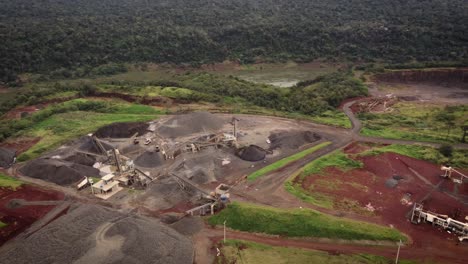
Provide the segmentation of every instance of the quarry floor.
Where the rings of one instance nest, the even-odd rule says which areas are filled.
[[[369,217],[355,212],[320,208],[301,201],[283,189],[284,181],[294,172],[313,160],[338,149],[351,153],[367,142],[383,144],[416,144],[440,146],[434,143],[400,140],[390,140],[364,137],[359,135],[360,123],[349,109],[353,101],[344,104],[343,109],[352,122],[353,128],[349,130],[290,119],[249,115],[236,115],[239,120],[240,141],[244,145],[254,144],[266,149],[270,146],[266,140],[272,132],[289,131],[311,131],[320,135],[320,139],[293,149],[282,147],[272,150],[265,160],[267,164],[324,141],[331,141],[330,145],[304,158],[266,175],[253,182],[246,182],[243,178],[265,164],[264,160],[251,163],[238,158],[232,151],[220,149],[203,151],[198,153],[186,153],[157,167],[140,167],[153,175],[183,167],[175,171],[184,175],[189,175],[202,187],[210,191],[220,183],[236,185],[231,192],[233,200],[245,201],[283,208],[310,208],[338,216],[386,225],[392,225],[411,237],[410,244],[402,247],[401,258],[433,261],[445,263],[464,263],[467,243],[457,244],[455,236],[427,225],[412,225],[405,217],[412,208],[399,202],[403,194],[411,192],[413,201],[427,200],[427,205],[432,210],[448,214],[456,206],[467,212],[467,203],[453,198],[452,195],[468,196],[468,190],[464,188],[455,190],[453,184],[438,178],[439,166],[405,157],[389,154],[378,156],[371,160],[364,160],[365,168],[351,172],[349,176],[354,183],[369,186],[373,194],[358,194],[350,190],[332,191],[330,195],[348,197],[358,200],[362,204],[369,202],[378,208],[378,213]],[[17,246],[30,243],[30,237],[40,239],[61,239],[60,235],[46,238],[41,230],[61,232],[66,236],[63,225],[78,224],[77,229],[71,229],[69,234],[83,233],[92,238],[90,243],[102,251],[94,252],[91,247],[79,246],[75,255],[87,257],[67,259],[73,262],[93,261],[103,257],[109,259],[109,251],[114,249],[106,243],[119,244],[117,251],[123,254],[130,248],[129,242],[138,240],[121,240],[121,236],[130,238],[128,231],[107,223],[121,221],[116,219],[136,218],[149,228],[162,228],[151,220],[155,217],[166,224],[175,225],[183,212],[195,206],[197,196],[195,192],[181,190],[177,182],[169,178],[164,178],[144,190],[125,190],[106,201],[97,200],[88,190],[78,191],[72,185],[62,186],[40,179],[34,179],[18,173],[19,166],[5,172],[29,183],[16,192],[0,189],[0,214],[10,216],[1,221],[11,224],[0,232],[0,255],[14,259],[19,257],[12,253]],[[228,238],[242,239],[272,245],[321,250],[336,254],[369,253],[393,258],[396,251],[396,244],[352,243],[322,240],[300,240],[246,233],[228,230]],[[445,104],[467,103],[466,87],[454,87],[442,93],[437,90],[438,84],[377,83],[369,89],[374,97],[391,93],[422,101],[438,102]],[[195,252],[183,260],[193,259],[194,263],[212,263],[216,254],[214,244],[222,239],[222,230],[205,226],[197,220],[193,220],[184,234],[174,245],[189,248],[188,244],[190,239]],[[132,140],[117,140],[112,142],[122,148],[130,148],[125,154],[134,160],[150,149],[146,145],[131,149]],[[78,216],[100,211],[102,207],[110,211],[99,218],[88,218],[98,224],[89,227],[63,215]],[[58,205],[31,205],[13,209],[9,205],[10,199],[24,199],[28,201],[55,201]],[[404,175],[405,180],[394,189],[384,188],[384,180],[394,174]],[[83,144],[79,140],[45,155],[50,157],[56,155],[68,155],[67,151]],[[166,140],[168,144],[176,144],[204,134],[204,132],[188,134]],[[233,116],[228,114],[215,114],[224,124],[220,130],[228,132],[232,129],[228,122]],[[426,177],[430,184],[425,183],[396,158],[410,164],[413,170]],[[18,148],[23,151],[33,144],[35,139],[25,142],[18,142]],[[63,256],[63,247],[56,245],[49,248],[59,256]],[[371,173],[381,178],[370,183],[362,176]],[[207,171],[190,169],[196,167],[213,168]],[[221,160],[230,160],[228,165],[221,166]],[[157,122],[163,123],[172,117],[167,116]],[[152,257],[168,256],[163,251]],[[166,263],[176,263],[182,259],[172,259]],[[468,148],[467,144],[458,144],[458,148]],[[327,171],[332,175],[341,175],[336,171]],[[76,208],[70,208],[71,204],[78,204]]]

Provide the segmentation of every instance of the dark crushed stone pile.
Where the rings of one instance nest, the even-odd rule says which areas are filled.
[[[119,123],[114,123],[108,126],[102,127],[93,134],[99,138],[128,138],[132,136],[136,133],[140,136],[145,134],[149,125],[145,123],[139,122],[123,122]]]
[[[57,159],[45,159],[37,159],[29,162],[23,167],[20,170],[21,173],[29,177],[36,178],[44,180],[55,183],[59,185],[69,185],[77,182],[85,177],[83,176],[99,177],[99,170],[92,167],[61,160]]]
[[[390,178],[385,181],[385,186],[389,188],[395,188],[398,184],[398,180],[397,180],[393,178]]]
[[[163,123],[158,129],[158,133],[166,137],[179,137],[188,135],[196,133],[214,131],[218,130],[222,128],[224,123],[222,119],[208,112],[195,112],[193,113],[175,116]]]
[[[282,131],[284,132],[274,133],[269,136],[270,143],[271,141],[270,149],[283,148],[296,149],[306,144],[311,143],[318,141],[321,137],[317,134],[313,132],[309,131]]]
[[[204,226],[203,220],[197,217],[185,217],[180,220],[172,224],[171,227],[183,235],[188,236],[194,235],[195,234],[202,230]]]
[[[163,165],[164,161],[165,161],[163,155],[159,152],[155,152],[157,151],[152,152],[148,151],[149,152],[145,152],[136,158],[134,162],[137,166],[152,168],[157,167]]]
[[[86,137],[82,140],[84,141],[82,145],[79,148],[79,150],[88,152],[93,153],[102,154],[91,138],[92,137]],[[104,142],[101,142],[101,143],[106,150],[110,150],[113,149],[113,146]]]
[[[76,154],[75,154],[64,159],[67,161],[87,166],[92,166],[94,165],[96,161],[95,158],[88,155],[78,153]]]
[[[95,205],[79,204],[78,208],[74,206],[67,213],[32,234],[14,247],[3,250],[0,254],[3,263],[33,263],[37,264],[60,263],[142,263],[155,263],[168,264],[193,263],[193,248],[191,240],[155,219],[119,212],[114,209]]]
[[[0,167],[7,168],[11,167],[10,166],[13,162],[14,158],[16,155],[16,151],[11,149],[0,147]]]
[[[264,159],[266,155],[266,151],[261,148],[255,145],[250,145],[250,146],[242,148],[237,154],[241,159],[248,161],[259,161]]]

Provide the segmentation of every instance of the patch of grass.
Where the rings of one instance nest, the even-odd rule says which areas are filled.
[[[334,198],[328,195],[322,193],[316,192],[310,192],[306,190],[304,190],[300,184],[301,183],[294,183],[293,181],[289,180],[285,182],[284,186],[286,190],[287,191],[298,198],[308,203],[313,204],[317,206],[325,208],[332,209],[334,205]]]
[[[23,184],[20,180],[10,177],[4,174],[0,173],[0,188],[7,188],[15,190]]]
[[[60,92],[49,95],[42,98],[43,101],[48,101],[56,99],[60,99],[73,98],[78,96],[79,92],[77,91],[62,91],[64,92]]]
[[[356,263],[381,264],[387,264],[393,261],[381,256],[366,254],[358,254],[348,255],[342,254],[332,255],[323,251],[302,249],[290,247],[282,247],[274,246],[241,240],[232,240],[228,239],[220,248],[222,253],[222,257],[216,259],[215,263],[236,263],[255,264],[288,263],[302,264],[317,263],[345,263],[352,264]],[[400,260],[399,263],[404,263],[408,264],[417,262],[405,260]]]
[[[38,137],[42,139],[38,143],[18,157],[19,162],[34,158],[49,150],[55,148],[73,138],[93,132],[99,128],[106,125],[117,122],[128,122],[149,121],[154,119],[163,112],[150,106],[126,103],[114,101],[99,101],[80,99],[75,99],[67,102],[52,106],[55,109],[65,109],[63,113],[48,115],[43,118],[36,118],[36,116],[43,115],[48,111],[51,112],[50,107],[42,110],[32,116],[32,120],[38,119],[39,121],[19,132],[16,136]],[[88,109],[88,111],[77,111],[77,109]]]
[[[328,167],[336,167],[343,171],[350,170],[356,168],[360,168],[364,165],[361,162],[351,159],[344,153],[338,150],[323,156],[309,163],[300,170],[289,177],[284,186],[287,191],[293,195],[306,202],[325,208],[333,208],[335,203],[335,199],[328,195],[311,190],[306,190],[302,187],[301,183],[304,178],[311,175],[319,176],[324,169]]]
[[[468,122],[468,106],[464,105],[443,107],[436,105],[401,102],[392,106],[395,110],[390,113],[362,113],[357,116],[362,121],[363,127],[361,134],[367,136],[379,137],[395,139],[401,139],[438,142],[459,142],[463,133],[461,126]]]
[[[41,139],[38,143],[18,157],[18,161],[23,161],[37,157],[43,153],[59,146],[76,137],[96,131],[100,127],[117,122],[128,122],[149,121],[158,117],[154,114],[140,115],[142,114],[125,114],[103,113],[76,111],[77,112],[72,112],[54,115],[24,131],[23,134],[30,137],[40,137]]]
[[[0,173],[0,187],[5,188],[7,188],[15,190],[23,184],[23,182],[17,179],[6,175],[2,173]]]
[[[307,209],[280,209],[272,207],[256,205],[247,203],[233,202],[225,209],[218,214],[209,218],[208,221],[211,225],[222,225],[225,220],[227,226],[233,229],[250,232],[255,232],[292,237],[316,237],[336,239],[357,240],[376,240],[397,241],[401,239],[406,241],[407,238],[398,231],[398,230],[369,223],[340,218],[318,212],[318,211]]]
[[[283,167],[308,155],[318,150],[331,144],[331,142],[324,142],[310,148],[297,153],[282,159],[262,168],[261,169],[254,172],[247,177],[248,180],[252,181],[268,173]]]
[[[441,154],[436,148],[424,146],[416,145],[403,145],[393,144],[388,146],[378,147],[374,147],[369,150],[359,154],[360,156],[377,155],[387,152],[391,152],[411,157],[418,159],[424,160],[438,164],[449,164],[452,166],[459,168],[468,168],[468,150],[460,149],[454,149],[452,153],[452,157],[446,157]]]
[[[345,171],[356,168],[360,168],[364,165],[360,162],[349,158],[346,154],[339,150],[326,155],[319,158],[306,165],[303,169],[301,175],[303,177],[313,174],[320,174],[325,168],[330,167],[335,167],[343,171]]]
[[[90,177],[88,178],[92,179],[93,183],[94,184],[100,181],[101,179],[102,178],[94,177]]]
[[[349,119],[344,112],[339,111],[335,110],[333,111],[329,110],[317,116],[312,116],[310,119],[315,122],[327,125],[335,126],[337,127],[350,128],[352,127],[351,123]]]

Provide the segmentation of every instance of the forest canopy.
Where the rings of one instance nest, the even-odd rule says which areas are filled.
[[[297,0],[102,0],[43,0],[39,1],[23,0],[0,0],[0,37],[2,41],[0,48],[0,82],[14,82],[20,72],[43,72],[72,70],[86,72],[100,65],[112,63],[143,62],[186,64],[197,65],[222,61],[228,59],[248,63],[259,59],[272,61],[293,60],[301,62],[317,59],[362,61],[383,60],[387,62],[400,63],[415,61],[459,61],[468,59],[468,2],[464,0]]]

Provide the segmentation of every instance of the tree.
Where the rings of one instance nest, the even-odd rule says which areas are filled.
[[[453,149],[452,145],[444,144],[439,147],[439,152],[443,155],[448,158],[452,157]]]

